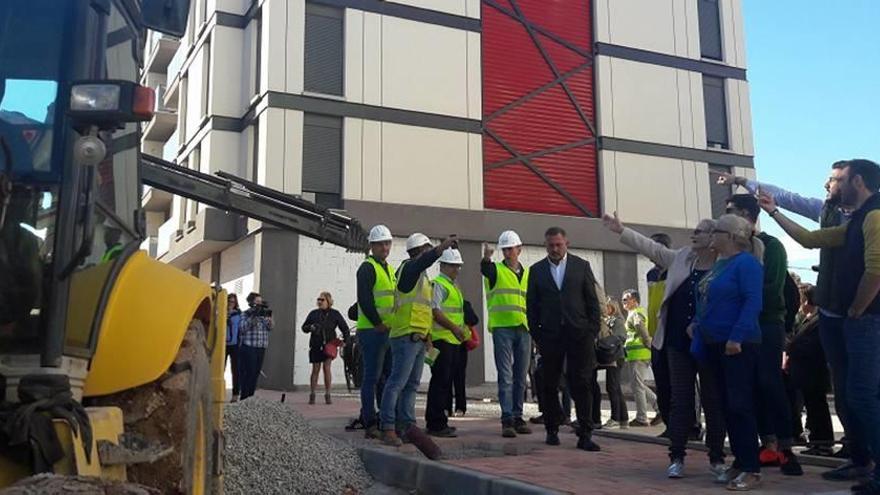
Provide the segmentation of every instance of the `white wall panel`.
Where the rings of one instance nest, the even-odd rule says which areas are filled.
[[[363,29],[363,83],[363,103],[374,105],[383,105],[382,76],[382,64],[383,60],[382,45],[382,39],[384,16],[372,13],[365,13]]]
[[[467,4],[469,0],[390,0],[389,3],[395,3],[452,14],[462,16],[469,16],[469,10]]]
[[[364,97],[364,22],[365,12],[353,9],[346,9],[344,23],[345,34],[344,45],[345,62],[344,73],[344,93],[347,101],[355,103],[364,103]]]
[[[404,109],[464,117],[468,117],[468,33],[461,30],[385,16],[382,21],[382,103],[386,106]]]
[[[471,209],[483,209],[483,178],[482,137],[478,134],[468,134],[468,178],[467,182],[469,187],[468,206]]]
[[[343,188],[342,192],[343,198],[359,200],[363,198],[362,184],[363,162],[363,119],[344,118],[343,123]]]
[[[283,165],[283,174],[284,192],[290,194],[302,194],[303,146],[303,129],[304,121],[303,112],[292,110],[284,110],[284,125],[283,144],[285,148]]]
[[[304,89],[304,59],[305,41],[304,37],[305,29],[305,2],[286,2],[287,8],[285,29],[287,33],[285,47],[285,83],[286,91],[290,93],[301,93]],[[273,62],[278,59],[270,58]]]
[[[298,4],[304,7],[304,2],[288,2],[284,0],[263,0],[262,15],[261,52],[262,56],[261,73],[261,93],[267,91],[278,91],[283,92],[287,90],[287,84],[286,77],[289,60],[287,52],[287,40],[288,4]],[[298,36],[303,37],[303,31],[299,30]],[[302,56],[298,61],[302,64]],[[303,77],[301,69],[299,77]]]
[[[481,37],[479,33],[467,33],[467,117],[478,120],[482,118],[482,109],[481,105],[482,87],[481,54]]]
[[[678,86],[675,69],[618,59],[611,59],[610,64],[612,88],[611,93],[612,101],[599,101],[606,113],[610,108],[612,115],[614,137],[624,138],[673,145],[679,145],[681,141],[680,116],[678,97]]]
[[[248,101],[242,97],[249,80],[254,79],[248,76],[244,62],[246,57],[243,48],[245,44],[245,31],[240,29],[221,26],[216,26],[212,35],[210,65],[211,76],[209,80],[211,86],[208,113],[212,115],[221,115],[239,119],[246,112]]]
[[[459,208],[469,208],[468,191],[468,133],[382,123],[382,200],[386,202]]]
[[[607,22],[607,31],[598,31],[603,35],[608,35],[607,39],[599,38],[600,41],[658,52],[672,54],[676,54],[675,31],[676,21],[682,21],[673,17],[673,5],[676,0],[597,0],[597,8],[604,11],[598,18]]]
[[[376,121],[363,120],[362,143],[363,155],[362,164],[362,183],[363,199],[373,201],[383,201],[383,149],[382,144],[383,124]]]
[[[246,163],[241,160],[242,135],[236,132],[211,130],[202,142],[201,150],[200,167],[202,172],[213,174],[218,171],[222,171],[234,174],[240,177],[247,177]]]

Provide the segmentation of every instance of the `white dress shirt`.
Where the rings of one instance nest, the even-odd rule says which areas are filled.
[[[562,288],[563,282],[566,269],[567,259],[567,254],[563,258],[558,264],[554,264],[551,260],[548,259],[550,268],[551,275],[559,290],[563,289]]]

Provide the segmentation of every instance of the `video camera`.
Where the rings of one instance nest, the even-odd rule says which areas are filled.
[[[253,316],[264,317],[272,317],[273,311],[269,307],[268,302],[264,301],[259,304],[255,304],[251,306],[251,312]]]

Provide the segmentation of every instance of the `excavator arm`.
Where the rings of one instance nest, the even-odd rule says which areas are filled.
[[[140,175],[145,184],[216,208],[253,218],[283,229],[290,230],[314,239],[344,247],[351,252],[365,252],[369,247],[367,233],[356,219],[336,211],[325,208],[298,197],[280,192],[224,172],[211,175],[192,170],[148,154],[141,154]]]

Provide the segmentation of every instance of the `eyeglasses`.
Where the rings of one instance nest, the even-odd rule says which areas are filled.
[[[323,302],[326,300],[323,298],[319,298],[318,297],[317,302]]]

